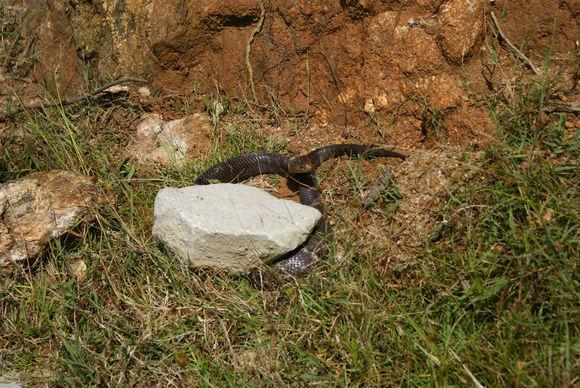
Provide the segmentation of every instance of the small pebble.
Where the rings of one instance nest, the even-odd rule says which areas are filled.
[[[150,90],[146,87],[141,87],[138,89],[138,93],[142,96],[145,97],[149,97],[151,95]]]

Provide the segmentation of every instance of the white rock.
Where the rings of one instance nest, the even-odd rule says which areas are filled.
[[[0,376],[0,387],[5,388],[19,388],[23,387],[20,383],[9,380],[3,376]]]
[[[155,201],[153,235],[169,247],[179,258],[196,267],[210,267],[224,270],[233,274],[240,274],[256,266],[261,262],[268,263],[295,248],[307,239],[321,217],[321,213],[316,209],[291,201],[278,199],[257,188],[240,184],[215,184],[179,188],[164,188],[157,195]]]
[[[104,92],[112,94],[116,94],[125,93],[129,92],[129,87],[125,85],[113,85],[105,90]]]
[[[138,89],[138,93],[143,97],[148,97],[152,94],[151,93],[149,89],[150,88],[145,87],[141,87]]]
[[[143,164],[157,164],[182,166],[210,148],[209,134],[213,131],[212,126],[207,115],[199,113],[188,116],[181,119],[170,121],[164,121],[160,115],[155,113],[144,114],[137,126],[133,141],[128,145],[127,154],[133,159]]]

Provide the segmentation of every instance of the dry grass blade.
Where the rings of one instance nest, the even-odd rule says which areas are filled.
[[[534,63],[514,45],[507,37],[503,32],[495,15],[493,11],[490,14],[496,28],[499,36],[503,42],[507,44],[510,49],[515,53],[518,58],[522,60],[525,64],[529,66],[532,71],[537,75],[541,75],[542,73]]]
[[[252,31],[249,38],[246,46],[245,57],[246,68],[247,68],[252,95],[253,100],[254,104],[258,105],[258,101],[255,89],[253,71],[250,59],[251,50],[251,46],[256,36],[262,28],[264,22],[265,16],[265,9],[262,0],[258,0],[259,5],[260,9],[260,17],[258,23]]]

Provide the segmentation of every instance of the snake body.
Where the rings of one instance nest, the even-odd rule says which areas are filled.
[[[289,169],[295,169],[294,173],[300,173],[302,168],[309,164],[312,166],[312,172],[325,161],[334,158],[342,156],[370,158],[383,157],[393,157],[405,160],[406,156],[398,152],[370,145],[352,144],[337,144],[319,148],[312,151],[306,155],[289,159]]]
[[[321,198],[321,194],[316,187],[316,177],[311,172],[291,174],[290,171],[305,171],[311,166],[305,162],[305,168],[298,167],[303,161],[294,161],[291,168],[290,158],[281,154],[263,151],[240,155],[215,165],[204,172],[195,180],[195,184],[202,185],[208,184],[215,180],[220,182],[237,183],[261,174],[276,174],[288,177],[297,184],[301,203],[318,209],[323,215],[310,238],[294,250],[281,258],[274,265],[275,271],[285,277],[301,275],[306,272],[327,254],[326,247],[323,240],[330,232],[329,226],[324,218],[324,208]]]
[[[405,156],[397,152],[369,145],[351,144],[337,144],[319,148],[305,155],[291,158],[278,153],[262,151],[244,154],[235,157],[215,165],[204,172],[195,180],[195,184],[202,185],[208,184],[215,180],[224,183],[237,183],[261,174],[276,174],[284,176],[297,185],[301,203],[318,209],[323,215],[310,238],[300,246],[273,264],[274,269],[284,278],[303,275],[328,255],[328,249],[324,241],[331,235],[331,229],[324,215],[324,207],[320,192],[317,188],[315,171],[326,160],[341,156],[361,156],[366,158],[377,157],[396,157],[404,160]]]
[[[299,276],[305,274],[321,260],[323,260],[329,253],[326,242],[332,233],[330,225],[327,221],[321,194],[317,187],[316,176],[312,172],[292,175],[293,181],[297,183],[301,203],[315,208],[321,212],[322,217],[308,240],[293,251],[279,259],[273,266],[274,270],[280,274],[285,278],[292,276]]]
[[[237,183],[258,175],[265,174],[276,174],[289,176],[289,158],[281,154],[263,151],[259,151],[240,155],[215,165],[204,172],[195,180],[195,184],[202,185],[208,184],[213,180],[225,183]]]

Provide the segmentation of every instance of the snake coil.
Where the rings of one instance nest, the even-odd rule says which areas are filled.
[[[273,264],[273,269],[284,278],[303,275],[309,271],[328,255],[328,249],[325,242],[331,235],[331,228],[324,215],[324,208],[320,192],[317,188],[315,172],[317,168],[325,161],[329,159],[342,156],[371,158],[378,157],[395,157],[403,160],[407,157],[400,153],[371,145],[349,144],[338,144],[318,148],[305,155],[291,158],[278,153],[262,151],[240,155],[215,165],[204,172],[195,180],[195,184],[202,185],[210,184],[213,180],[225,183],[237,183],[258,175],[267,174],[277,174],[286,177],[297,185],[301,203],[316,208],[323,214],[322,218],[307,241],[293,251],[283,257]]]

